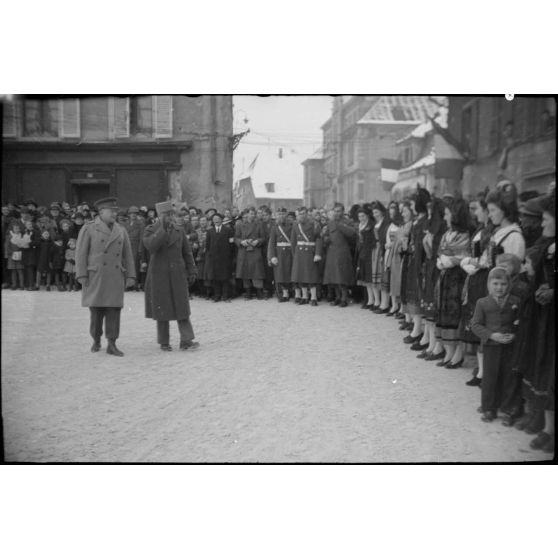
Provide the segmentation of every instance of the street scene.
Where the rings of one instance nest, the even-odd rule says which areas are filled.
[[[549,461],[555,456],[555,242],[556,100],[551,96],[335,95],[308,96],[156,95],[59,97],[11,95],[2,97],[2,407],[4,458],[12,462],[424,463]]]

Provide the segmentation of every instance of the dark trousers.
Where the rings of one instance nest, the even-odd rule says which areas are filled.
[[[508,344],[488,345],[483,346],[483,375],[481,387],[481,404],[483,412],[490,411],[496,412],[501,406],[506,394],[509,394],[514,388],[514,374],[512,370],[513,344]]]
[[[90,323],[90,333],[95,341],[100,341],[103,331],[103,319],[105,322],[105,335],[108,340],[114,341],[119,337],[121,308],[113,307],[90,307],[91,318]]]
[[[217,299],[221,299],[226,300],[230,298],[229,291],[229,280],[213,280],[214,298]]]
[[[195,336],[191,323],[189,319],[177,320],[180,337],[180,342],[189,342],[193,340]],[[157,340],[160,345],[168,345],[170,342],[170,332],[169,321],[161,321],[157,320]]]
[[[345,285],[337,285],[336,283],[335,287],[336,299],[339,300],[344,301],[346,302],[348,298],[348,287]]]
[[[35,284],[35,266],[31,265],[29,266],[25,266],[25,279],[26,287],[29,288],[33,288]]]

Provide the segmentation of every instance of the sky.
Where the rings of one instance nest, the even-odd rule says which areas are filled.
[[[289,166],[289,176],[296,176],[301,198],[303,189],[303,172],[302,161],[312,155],[322,145],[322,134],[321,125],[331,116],[332,96],[285,96],[277,95],[266,97],[243,95],[233,96],[233,110],[234,132],[238,133],[249,128],[251,132],[242,139],[233,156],[235,182],[259,153],[257,164],[263,165],[269,156],[277,156],[279,148],[283,147],[285,166]]]

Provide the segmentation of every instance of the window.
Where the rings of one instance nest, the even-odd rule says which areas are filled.
[[[130,134],[130,99],[127,97],[112,97],[109,101],[109,122],[110,138],[127,138]]]
[[[269,193],[274,193],[275,191],[275,183],[265,183],[266,192]]]
[[[58,137],[58,100],[25,99],[22,106],[23,110],[23,136],[28,137]]]
[[[63,137],[76,138],[80,138],[80,110],[79,99],[73,98],[63,99],[60,102],[60,135]]]
[[[16,137],[16,124],[15,105],[14,101],[4,101],[2,106],[3,112],[3,137]]]
[[[153,96],[153,119],[154,137],[172,137],[173,124],[172,100],[172,96]]]
[[[129,102],[130,112],[129,116],[130,120],[129,125],[130,135],[140,135],[151,136],[153,131],[152,116],[152,96],[136,96],[130,98]]]

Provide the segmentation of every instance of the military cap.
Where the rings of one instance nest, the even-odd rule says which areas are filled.
[[[117,198],[113,197],[108,197],[101,199],[97,200],[94,204],[95,208],[99,211],[99,210],[107,208],[112,209],[117,209]]]
[[[128,210],[128,214],[135,213],[139,213],[139,208],[136,206],[130,206]]]
[[[160,202],[155,204],[155,208],[157,213],[159,216],[166,212],[173,211],[173,205],[172,201],[168,200],[169,201]]]

